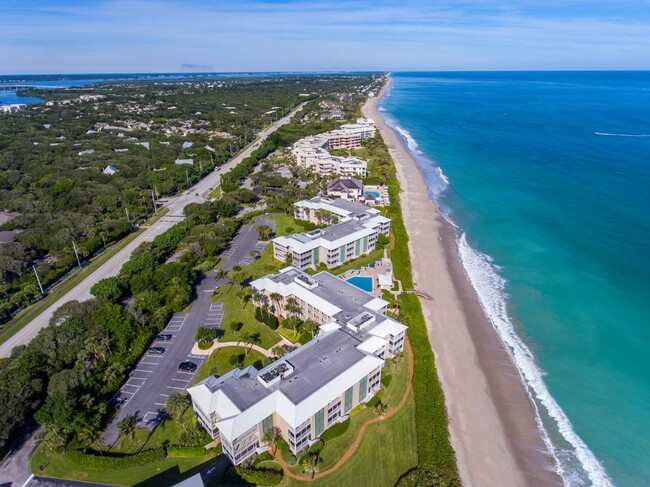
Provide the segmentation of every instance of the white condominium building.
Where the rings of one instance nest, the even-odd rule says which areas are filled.
[[[351,410],[372,398],[380,388],[384,358],[403,350],[406,327],[382,315],[387,303],[328,273],[311,277],[293,268],[287,268],[276,275],[270,275],[251,283],[257,290],[267,295],[279,293],[283,301],[292,295],[311,309],[323,309],[323,316],[334,317],[322,326],[318,337],[261,370],[251,366],[243,370],[236,369],[218,378],[213,376],[188,389],[197,419],[212,438],[221,440],[224,452],[235,465],[268,448],[264,438],[266,432],[274,430],[287,441],[292,452],[296,454],[313,444],[326,429],[347,419]]]
[[[389,218],[382,216],[380,211],[362,204],[348,200],[339,198],[314,197],[308,200],[304,200],[294,203],[294,218],[301,220],[305,220],[317,224],[329,223],[333,221],[342,222],[350,220],[355,220],[367,223],[369,222],[376,227],[380,234],[389,235],[391,221]]]
[[[293,144],[292,153],[300,167],[311,168],[315,173],[325,175],[337,175],[367,177],[367,162],[357,157],[338,157],[330,155],[327,149],[354,149],[362,147],[362,141],[375,136],[376,130],[373,122],[367,119],[359,118],[355,124],[346,124],[335,130],[314,136],[305,137]]]

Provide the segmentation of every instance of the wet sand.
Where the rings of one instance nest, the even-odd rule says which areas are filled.
[[[458,467],[464,486],[560,486],[562,482],[536,422],[536,412],[525,386],[504,345],[481,308],[475,292],[464,271],[458,252],[454,227],[442,217],[431,200],[424,177],[402,138],[386,124],[378,109],[379,102],[389,87],[388,83],[377,97],[369,98],[363,109],[363,115],[374,120],[395,162],[401,190],[400,198],[405,225],[408,233],[415,289],[432,296],[433,300],[421,299],[429,334],[445,396],[450,424],[451,441],[457,456]]]

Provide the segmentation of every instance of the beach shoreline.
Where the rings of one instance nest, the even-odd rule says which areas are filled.
[[[434,300],[420,299],[425,317],[430,340],[436,359],[439,376],[446,399],[451,441],[456,454],[459,472],[464,485],[471,486],[497,485],[502,486],[557,486],[563,484],[538,425],[536,411],[521,377],[504,345],[483,311],[475,291],[465,273],[458,251],[456,230],[440,213],[431,199],[425,179],[416,161],[401,137],[387,124],[378,109],[381,99],[390,87],[390,79],[378,96],[369,98],[362,110],[364,116],[373,119],[383,137],[395,164],[401,189],[400,198],[404,221],[408,234],[415,289],[432,296]]]

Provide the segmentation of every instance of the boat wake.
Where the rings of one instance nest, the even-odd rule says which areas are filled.
[[[645,138],[650,137],[650,134],[628,134],[616,133],[612,133],[594,132],[594,135],[600,136],[617,137],[622,137],[641,138]]]

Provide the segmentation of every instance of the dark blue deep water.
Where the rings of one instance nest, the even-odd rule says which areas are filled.
[[[540,412],[540,417],[568,485],[650,486],[650,72],[547,72],[537,73],[394,73],[393,88],[381,107],[391,123],[399,128],[416,154],[435,199],[449,218],[460,227],[459,251],[486,312],[512,352]]]

